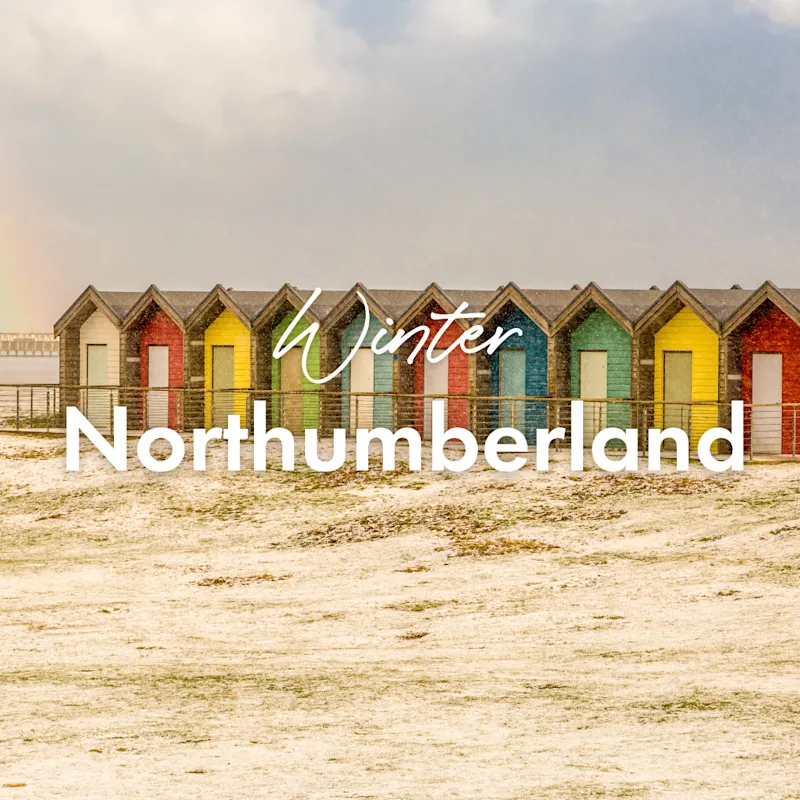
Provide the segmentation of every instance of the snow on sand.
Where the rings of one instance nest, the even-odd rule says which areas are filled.
[[[208,473],[114,472],[88,453],[85,472],[66,474],[61,439],[0,435],[0,594],[3,653],[0,677],[0,787],[1,798],[544,798],[800,798],[800,464],[748,465],[745,474],[633,475],[571,474],[561,459],[551,473],[476,471],[457,476],[407,473],[226,473],[219,450]]]

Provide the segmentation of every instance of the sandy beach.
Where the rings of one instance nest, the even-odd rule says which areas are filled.
[[[0,797],[100,799],[117,798],[800,798],[800,614],[800,467],[796,464],[748,464],[744,473],[713,475],[696,466],[687,474],[613,476],[593,469],[572,474],[562,456],[549,474],[475,469],[466,474],[313,472],[228,473],[219,447],[204,474],[187,467],[159,476],[137,466],[118,474],[87,450],[82,473],[65,473],[63,439],[3,434],[0,439],[2,685],[0,693]]]

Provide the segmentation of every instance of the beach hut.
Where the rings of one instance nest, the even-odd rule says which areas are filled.
[[[384,334],[381,343],[386,344],[391,338],[395,316],[399,317],[418,296],[418,292],[398,290],[381,290],[372,292],[359,283],[349,291],[327,316],[323,328],[323,338],[328,341],[327,352],[329,356],[326,372],[330,374],[351,357],[338,379],[333,379],[327,386],[328,390],[341,392],[341,426],[352,435],[359,428],[392,427],[393,423],[393,356],[390,352],[375,354],[370,346],[377,335]],[[366,334],[362,339],[367,313],[369,313],[369,323]],[[366,309],[359,296],[359,292],[366,302]]]
[[[195,390],[187,399],[187,415],[202,419],[206,427],[226,427],[229,414],[238,414],[242,425],[247,424],[250,393],[253,384],[251,350],[251,332],[254,319],[274,293],[237,291],[217,285],[203,300],[191,315],[186,325],[189,352],[187,361],[188,365],[189,387]]]
[[[800,449],[800,290],[781,290],[768,280],[742,305],[723,327],[723,336],[728,354],[728,376],[731,398],[735,397],[735,386],[740,380],[741,398],[745,402],[746,445],[752,452],[762,454],[796,454]]]
[[[271,299],[254,321],[254,328],[257,338],[257,386],[272,391],[272,424],[300,433],[308,428],[331,427],[330,422],[338,422],[338,414],[324,414],[334,419],[320,419],[320,385],[312,381],[304,374],[302,366],[306,339],[277,359],[272,355],[280,340],[314,292],[285,284]],[[310,308],[295,324],[291,334],[291,340],[314,324],[321,327],[324,319],[344,296],[346,291],[322,291]],[[323,352],[323,339],[318,331],[310,343],[306,365],[309,377],[320,380],[323,360],[327,363],[327,352]]]
[[[634,351],[641,367],[652,367],[652,390],[650,394],[646,372],[639,375],[639,399],[653,399],[653,424],[659,428],[680,428],[689,435],[691,447],[695,449],[703,432],[727,421],[719,413],[719,403],[728,396],[725,384],[726,366],[721,351],[721,326],[751,293],[742,289],[720,290],[689,290],[680,280],[667,290],[642,317],[636,327]]]
[[[632,337],[634,325],[642,315],[663,293],[659,290],[603,290],[594,281],[579,292],[553,323],[552,332],[557,363],[554,368],[556,385],[555,390],[558,396],[584,400],[583,435],[587,444],[605,427],[630,428],[632,419],[630,404],[622,401],[632,399]]]
[[[395,330],[409,333],[419,328],[419,333],[410,338],[399,350],[395,361],[397,372],[395,383],[401,395],[466,395],[474,392],[475,382],[474,358],[458,347],[448,354],[447,350],[470,325],[468,321],[459,320],[445,328],[445,321],[430,318],[432,313],[453,314],[462,302],[469,303],[467,311],[480,312],[497,293],[490,291],[443,290],[434,282],[418,296],[396,323]],[[431,398],[410,402],[398,401],[398,424],[415,426],[427,438],[431,433]],[[465,399],[445,399],[445,424],[450,427],[470,427],[469,402]],[[409,365],[408,360],[421,337],[426,337],[425,345]],[[433,361],[428,358],[429,346],[436,335],[441,334],[432,353]]]
[[[519,398],[535,397],[544,398],[548,396],[548,341],[549,321],[545,315],[513,281],[498,291],[485,308],[485,316],[481,323],[486,328],[486,336],[491,336],[498,326],[507,331],[515,329],[522,333],[506,339],[494,353],[479,352],[477,367],[477,392],[480,397],[499,398],[488,405],[481,400],[480,419],[486,427],[485,433],[496,427],[517,428],[529,438],[535,437],[535,429],[547,426],[547,406],[545,402],[536,403]]]
[[[92,423],[99,427],[110,427],[113,406],[119,403],[119,391],[107,388],[120,386],[121,360],[120,329],[122,321],[141,294],[136,292],[100,292],[90,285],[54,325],[54,333],[60,340],[60,384],[64,389],[61,394],[62,411],[68,405],[77,405]]]
[[[177,389],[185,386],[185,353],[184,338],[186,322],[206,296],[205,292],[178,291],[162,292],[154,285],[143,293],[126,317],[121,327],[121,338],[124,356],[123,384],[127,387],[147,387],[151,392],[125,391],[129,427],[133,427],[136,419],[142,428],[183,426],[183,395],[179,392],[168,392],[170,388]]]

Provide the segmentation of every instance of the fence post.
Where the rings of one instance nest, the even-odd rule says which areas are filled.
[[[46,429],[49,434],[50,431],[50,391],[49,387],[46,391]]]
[[[642,406],[642,411],[643,431],[642,454],[644,456],[649,456],[649,447],[648,424],[648,415],[646,406]]]
[[[690,404],[688,414],[688,422],[687,426],[688,430],[689,447],[689,451],[691,455],[692,436],[693,422],[693,414],[694,408],[693,404]]]
[[[34,387],[30,387],[30,424],[31,428],[34,428]]]
[[[20,427],[20,390],[18,386],[16,389],[16,430],[19,431]]]
[[[560,422],[560,404],[557,399],[555,402],[555,427],[557,428],[561,427]],[[556,438],[555,441],[555,449],[557,453],[560,451],[560,439]]]

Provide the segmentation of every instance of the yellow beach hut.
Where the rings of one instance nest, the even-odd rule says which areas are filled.
[[[202,416],[204,427],[226,427],[229,414],[239,414],[241,425],[246,425],[250,407],[249,396],[253,383],[251,349],[252,320],[272,296],[272,292],[247,292],[228,290],[218,285],[209,294],[196,310],[187,325],[189,346],[189,374],[190,388],[203,390],[192,393],[191,401],[194,417]]]
[[[659,428],[678,428],[686,431],[693,451],[705,430],[727,423],[727,414],[720,415],[720,402],[727,398],[725,360],[720,343],[721,326],[748,297],[750,292],[736,288],[728,290],[689,290],[682,282],[676,282],[644,315],[637,326],[634,349],[639,358],[639,399],[648,399],[648,370],[652,379],[652,426]]]

